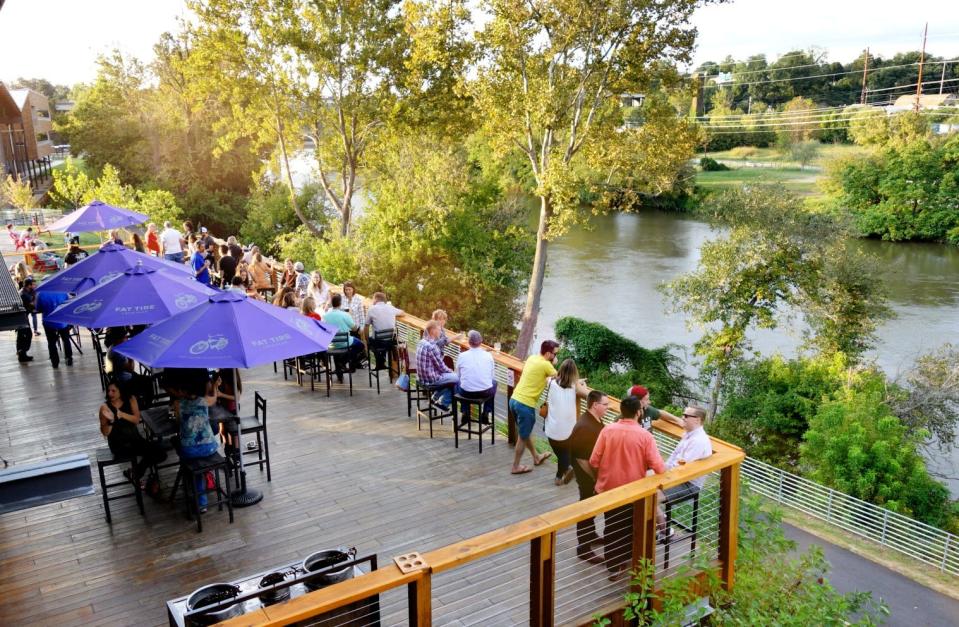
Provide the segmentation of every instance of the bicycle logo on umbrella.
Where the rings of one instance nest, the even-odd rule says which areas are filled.
[[[98,284],[103,284],[113,279],[122,275],[122,272],[111,272],[113,273],[108,273],[99,279]]]
[[[197,298],[195,295],[187,293],[181,293],[176,296],[174,303],[177,308],[183,310],[187,309],[196,304]]]
[[[103,305],[102,300],[94,300],[89,302],[79,305],[73,309],[73,313],[78,314],[94,312],[100,309]]]
[[[211,335],[205,340],[201,340],[193,344],[189,350],[190,354],[195,355],[200,355],[210,350],[221,351],[227,347],[229,343],[228,339],[221,335]]]

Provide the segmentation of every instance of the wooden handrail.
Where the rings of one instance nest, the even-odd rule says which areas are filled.
[[[612,509],[654,497],[659,491],[717,471],[724,471],[738,466],[746,456],[741,450],[715,451],[710,458],[685,464],[659,475],[650,476],[587,499],[566,505],[466,540],[424,553],[423,558],[429,569],[403,574],[393,562],[368,574],[303,595],[287,602],[264,608],[255,613],[235,618],[220,624],[227,626],[268,625],[278,627],[318,616],[348,604],[466,564],[484,557],[557,532],[581,521]],[[722,562],[719,568],[724,575],[732,576],[732,566]],[[722,540],[735,539],[735,534],[724,533]]]

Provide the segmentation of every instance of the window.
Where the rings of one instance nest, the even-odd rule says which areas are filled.
[[[46,133],[37,133],[36,136],[36,140],[41,143],[44,142],[49,141],[49,135]]]

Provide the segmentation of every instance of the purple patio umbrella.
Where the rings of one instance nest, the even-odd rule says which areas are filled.
[[[176,368],[249,368],[257,365],[327,350],[335,332],[334,328],[298,313],[254,300],[237,291],[215,293],[204,303],[148,328],[130,340],[114,347],[115,351],[151,367]],[[238,444],[240,457],[238,466],[241,488],[232,498],[234,507],[243,507],[258,503],[262,498],[262,493],[248,488],[242,462],[243,448]]]
[[[98,200],[94,200],[89,204],[74,211],[58,220],[48,228],[52,231],[62,231],[74,233],[96,231],[102,231],[141,224],[149,220],[148,215],[109,205]]]
[[[248,298],[245,294],[233,290],[216,293],[199,305],[153,326],[115,348],[120,353],[150,367],[177,368],[250,368],[258,365],[327,350],[335,331],[333,327],[307,317],[296,311],[288,310]]]
[[[145,266],[139,261],[136,266],[129,268],[120,275],[98,285],[63,304],[48,316],[51,322],[77,325],[94,329],[112,327],[154,324],[201,304],[217,292],[184,274],[173,272],[162,272]]]
[[[122,274],[140,261],[144,267],[164,271],[181,272],[187,275],[192,275],[190,268],[183,264],[179,264],[140,253],[114,243],[106,243],[95,253],[68,268],[62,270],[43,281],[38,288],[39,291],[78,293],[106,282]]]

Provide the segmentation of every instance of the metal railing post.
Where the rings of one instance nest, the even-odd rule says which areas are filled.
[[[783,495],[784,471],[781,469],[779,469],[779,477],[777,497],[778,502],[782,505],[783,499]]]
[[[951,536],[947,534],[946,539],[944,544],[943,555],[942,561],[940,565],[940,570],[945,572],[948,559],[948,554],[950,546]]]
[[[830,488],[828,495],[826,514],[826,521],[827,523],[831,522],[831,516],[834,493],[834,491]]]
[[[886,538],[888,521],[889,511],[888,509],[884,509],[883,519],[881,532],[880,543],[884,547],[886,543]]]

